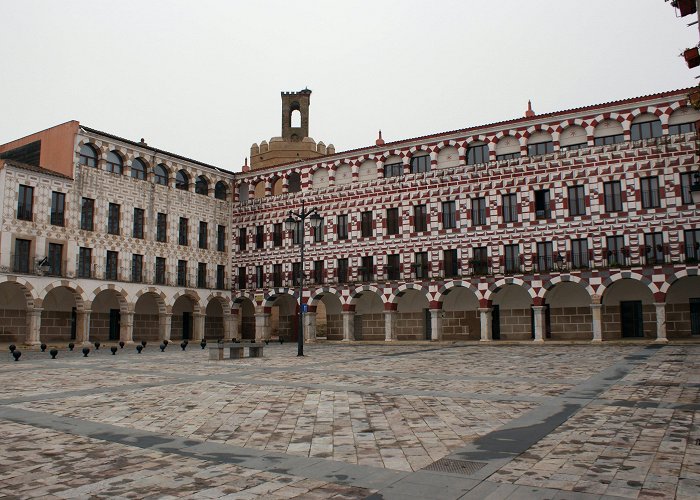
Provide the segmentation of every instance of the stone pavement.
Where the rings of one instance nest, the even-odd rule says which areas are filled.
[[[296,345],[268,345],[264,357],[209,362],[206,351],[192,344],[185,353],[172,344],[162,353],[151,344],[139,355],[131,345],[113,356],[105,346],[87,356],[62,349],[55,361],[46,353],[27,351],[15,363],[6,349],[0,356],[3,390],[0,394],[0,497],[19,498],[296,498],[448,499],[453,498],[700,498],[700,344],[509,345],[481,344],[306,345],[304,358],[296,358]]]

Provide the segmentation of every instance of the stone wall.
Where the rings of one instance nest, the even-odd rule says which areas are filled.
[[[371,314],[356,314],[354,323],[355,325],[355,340],[372,340],[376,341],[385,340],[385,321],[383,313],[375,313]]]
[[[622,338],[620,311],[620,305],[602,306],[602,334],[603,340],[618,339]],[[656,317],[654,305],[650,304],[642,305],[643,330],[645,338],[656,338]]]
[[[550,316],[551,338],[555,340],[592,340],[592,316],[590,306],[576,307],[550,308]]]
[[[481,335],[480,330],[480,319],[478,311],[442,311],[443,340],[479,340]]]
[[[208,317],[208,315],[205,319],[205,327],[204,338],[208,340],[213,339],[213,340],[224,339],[224,324],[223,317],[219,316]]]
[[[394,332],[397,340],[426,340],[426,321],[424,312],[405,312],[403,313],[395,313]]]
[[[136,342],[143,340],[154,342],[160,340],[160,335],[159,316],[156,314],[134,314],[133,340]]]
[[[41,325],[40,334],[42,342],[69,342],[71,338],[72,312],[68,311],[43,311]]]
[[[280,315],[277,323],[277,327],[272,329],[271,334],[271,338],[276,338],[283,337],[286,341],[296,340],[296,333],[298,330],[298,317],[296,314],[292,315]]]
[[[500,308],[499,312],[500,316],[500,336],[501,340],[527,340],[532,338],[531,323],[531,309],[506,309]]]
[[[677,338],[691,337],[690,307],[688,303],[681,303],[677,304],[666,304],[667,335],[668,339]]]
[[[0,309],[0,338],[0,342],[5,343],[23,343],[26,338],[26,326],[27,322],[26,315],[26,311],[22,310]]]
[[[343,323],[342,314],[326,314],[325,335],[328,340],[343,340]]]

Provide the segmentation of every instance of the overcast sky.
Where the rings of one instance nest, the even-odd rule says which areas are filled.
[[[662,0],[377,0],[367,1],[247,0],[0,0],[0,144],[74,118],[82,124],[133,140],[144,137],[150,145],[238,172],[253,143],[281,134],[281,92],[311,88],[310,136],[342,151],[373,144],[380,127],[387,142],[522,116],[529,98],[537,114],[696,85],[698,71],[688,70],[679,52],[698,43],[698,27],[686,27],[691,18],[676,18],[674,9]]]

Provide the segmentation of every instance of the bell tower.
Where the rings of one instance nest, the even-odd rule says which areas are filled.
[[[304,138],[309,136],[309,111],[311,90],[307,88],[298,92],[281,92],[282,104],[282,138],[287,141],[294,142],[299,142]],[[300,126],[292,126],[292,119],[294,112],[300,113]]]

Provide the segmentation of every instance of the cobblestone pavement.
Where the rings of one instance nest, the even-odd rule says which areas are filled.
[[[104,347],[85,356],[62,348],[56,360],[39,351],[25,351],[17,363],[6,351],[0,357],[0,374],[4,381],[0,404],[0,496],[15,498],[155,497],[232,498],[700,498],[700,344],[648,346],[637,344],[572,345],[494,345],[470,344],[308,345],[305,358],[297,358],[295,345],[268,345],[264,357],[209,362],[206,351],[192,345],[184,352],[174,344],[162,352],[150,344],[140,355],[129,345],[113,355]]]

